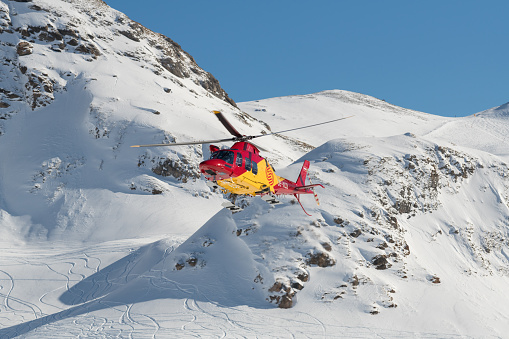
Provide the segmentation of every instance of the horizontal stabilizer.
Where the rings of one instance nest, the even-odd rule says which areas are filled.
[[[315,187],[319,186],[323,188],[324,188],[324,186],[320,184],[309,184],[311,185],[299,186],[294,189],[297,190],[304,190]]]

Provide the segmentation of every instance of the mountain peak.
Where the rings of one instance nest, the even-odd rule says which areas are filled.
[[[1,85],[4,89],[1,106],[8,107],[12,105],[11,100],[18,101],[22,97],[26,98],[31,109],[47,105],[54,97],[54,87],[66,82],[66,78],[59,74],[49,74],[48,69],[62,70],[76,68],[71,65],[84,61],[94,63],[106,63],[112,59],[123,60],[128,59],[164,78],[188,79],[211,94],[236,107],[235,101],[231,100],[213,75],[199,68],[194,59],[171,39],[160,34],[155,33],[121,13],[112,9],[100,0],[73,1],[51,0],[42,0],[35,3],[30,2],[8,1],[0,3],[0,30],[4,47],[3,56],[4,63],[8,63],[9,71],[3,79]],[[60,64],[66,59],[72,61],[67,67]]]
[[[483,111],[474,115],[479,116],[489,116],[495,118],[508,118],[509,116],[509,102],[502,105]]]

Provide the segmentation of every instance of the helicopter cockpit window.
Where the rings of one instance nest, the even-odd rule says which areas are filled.
[[[242,160],[242,155],[239,151],[239,153],[237,153],[236,161],[236,165],[240,167],[242,166],[243,158]]]
[[[252,171],[254,175],[255,173],[255,176],[258,172],[258,167],[256,162],[254,161],[252,161]]]
[[[245,159],[245,169],[248,171],[252,170],[251,169],[251,159],[247,157]]]
[[[211,158],[212,159],[220,159],[230,164],[233,164],[234,156],[234,151],[222,150],[217,152],[212,153]]]

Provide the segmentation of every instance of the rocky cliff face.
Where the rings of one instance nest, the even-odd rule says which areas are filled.
[[[83,192],[97,187],[94,181],[98,178],[104,179],[100,189],[130,195],[157,194],[174,190],[209,197],[208,188],[197,183],[198,188],[181,188],[188,181],[194,183],[199,176],[197,169],[203,155],[202,146],[133,150],[128,145],[147,143],[222,138],[228,134],[209,111],[219,109],[241,124],[248,125],[239,119],[243,115],[212,75],[199,67],[193,58],[168,37],[155,33],[98,0],[49,0],[15,1],[1,0],[0,6],[0,149],[2,160],[0,167],[0,209],[19,215],[30,215],[34,223],[25,234],[48,235],[67,231],[84,223],[67,214],[80,215],[88,219],[95,213],[85,212],[87,204],[70,204],[68,193],[89,200]],[[103,222],[96,219],[91,224],[90,233]],[[264,128],[259,122],[254,125],[258,134]]]
[[[51,103],[56,93],[63,90],[70,74],[64,71],[65,67],[45,70],[27,61],[30,55],[37,54],[43,59],[50,60],[57,53],[79,55],[82,60],[93,63],[110,58],[123,59],[128,58],[163,78],[172,78],[178,84],[178,79],[189,79],[216,97],[236,107],[235,103],[222,88],[215,77],[198,66],[193,58],[176,43],[168,37],[155,33],[121,13],[110,8],[104,2],[95,0],[83,1],[6,1],[0,1],[0,33],[2,37],[2,48],[0,57],[2,62],[0,86],[1,90],[0,107],[5,109],[0,117],[5,120],[19,109],[19,102],[24,102],[33,110]]]

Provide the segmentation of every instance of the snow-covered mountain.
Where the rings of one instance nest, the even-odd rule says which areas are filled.
[[[212,75],[199,68],[191,57],[169,38],[152,32],[100,1],[0,1],[2,54],[1,82],[0,149],[2,160],[0,167],[1,207],[4,223],[20,225],[13,232],[31,238],[113,239],[160,233],[168,220],[173,220],[185,234],[201,225],[220,209],[207,187],[199,180],[198,163],[209,148],[200,146],[134,151],[128,145],[205,138],[224,138],[228,134],[211,113],[211,109],[219,109],[238,122],[240,131],[247,122],[258,133],[264,129],[262,125],[243,116]],[[189,221],[188,214],[197,209],[206,211]],[[185,199],[190,196],[206,196],[212,199]],[[2,236],[7,237],[9,227],[3,227]],[[124,223],[117,223],[121,215]],[[154,194],[166,192],[164,196]]]
[[[504,337],[509,329],[509,243],[508,104],[464,118],[444,118],[399,107],[366,95],[338,90],[235,104],[212,75],[203,70],[172,40],[149,30],[98,0],[48,0],[14,1],[0,0],[1,81],[0,95],[0,337],[98,336],[103,337],[286,337]],[[128,148],[134,144],[223,138],[228,134],[210,111],[220,109],[241,133],[248,135],[284,130],[342,117],[353,116],[335,123],[258,139],[280,176],[295,180],[304,160],[311,161],[310,180],[326,187],[319,190],[319,207],[311,196],[301,198],[311,217],[306,216],[293,198],[282,197],[282,205],[270,206],[258,198],[245,199],[246,209],[235,214],[221,208],[222,195],[211,191],[199,176],[198,163],[208,156],[208,145],[145,149]]]

